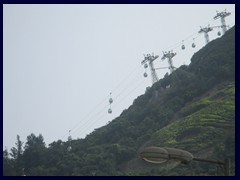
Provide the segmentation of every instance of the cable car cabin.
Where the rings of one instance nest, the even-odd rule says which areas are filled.
[[[196,47],[195,43],[192,43],[192,48],[195,48]]]
[[[148,68],[148,64],[144,64],[144,68]]]
[[[112,102],[113,104],[113,99],[111,97],[109,100],[110,105]]]
[[[112,112],[111,108],[109,108],[108,111],[109,114],[113,113]]]
[[[144,73],[144,77],[147,77],[148,76],[146,72]]]
[[[182,48],[183,51],[185,49],[185,45],[182,45],[181,49]]]
[[[219,30],[217,34],[219,36],[221,36],[221,32]]]
[[[71,142],[72,138],[69,134],[68,139],[69,142],[70,140]]]

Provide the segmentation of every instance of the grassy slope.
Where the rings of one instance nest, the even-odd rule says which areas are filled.
[[[157,142],[157,145],[169,146],[173,146],[181,148],[185,147],[190,150],[194,153],[198,148],[208,146],[220,140],[234,129],[234,123],[235,117],[232,116],[235,114],[235,85],[231,84],[221,89],[215,91],[212,95],[204,97],[198,101],[192,103],[182,109],[179,113],[186,114],[183,118],[177,120],[171,124],[156,132],[153,137],[153,141]],[[191,142],[193,143],[194,147],[191,146]]]
[[[182,117],[161,129],[155,132],[150,141],[143,146],[149,146],[151,145],[163,147],[172,147],[186,150],[194,154],[194,156],[204,158],[224,160],[226,158],[230,158],[232,162],[231,174],[235,174],[235,167],[234,163],[235,151],[234,153],[235,146],[235,142],[234,138],[235,134],[235,83],[224,83],[207,92],[202,98],[187,105],[178,112]],[[214,166],[203,163],[197,164],[200,162],[193,162],[189,165],[179,165],[175,163],[167,163],[167,166],[162,165],[158,166],[150,166],[144,163],[143,164],[139,163],[139,158],[136,163],[131,162],[129,166],[139,164],[139,166],[132,171],[127,168],[124,169],[131,175],[223,175],[221,169]]]

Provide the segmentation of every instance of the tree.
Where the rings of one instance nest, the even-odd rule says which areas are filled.
[[[23,164],[22,159],[23,151],[22,147],[23,143],[20,139],[20,137],[21,136],[17,135],[17,142],[15,143],[16,147],[11,148],[10,156],[12,157],[13,164],[13,168],[17,176],[18,174],[18,176],[22,175],[23,171],[22,173]]]
[[[9,158],[9,154],[7,149],[6,148],[3,152],[3,176],[13,176],[17,174],[14,172],[14,167],[13,169],[14,164],[13,160]]]
[[[32,133],[31,135],[27,136],[27,141],[24,148],[25,150],[23,154],[24,165],[26,170],[26,173],[29,173],[31,170],[32,169],[45,163],[45,153],[46,149],[43,136],[40,133],[39,136],[34,136],[36,135]],[[32,173],[31,175],[33,175]]]
[[[22,147],[23,143],[20,139],[20,137],[21,136],[17,135],[17,142],[15,143],[17,148],[13,147],[11,150],[11,151],[10,155],[14,158],[12,159],[16,159],[20,158],[23,153],[23,151]]]

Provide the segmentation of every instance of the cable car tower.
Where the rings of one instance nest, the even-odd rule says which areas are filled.
[[[167,52],[163,52],[163,57],[161,58],[162,60],[167,59],[168,61],[169,67],[171,74],[175,69],[174,65],[173,67],[172,59],[176,54],[177,53],[173,53],[171,50],[171,52],[169,51]]]
[[[214,20],[219,19],[217,18],[221,18],[221,19],[222,27],[221,25],[222,29],[224,35],[227,30],[226,22],[225,21],[225,17],[229,16],[231,13],[230,12],[226,12],[226,8],[225,11],[221,12],[218,12],[217,10],[217,14],[214,18]]]
[[[153,63],[154,59],[155,60],[159,57],[158,55],[154,56],[153,52],[152,55],[148,54],[145,56],[144,54],[144,60],[140,63],[145,65],[144,66],[145,68],[149,67],[147,66],[147,62],[149,63],[151,74],[152,80],[152,84],[156,83],[159,79],[158,79]],[[147,73],[145,71],[144,76],[145,77],[147,77]]]
[[[202,28],[200,25],[200,29],[198,33],[204,33],[205,41],[207,45],[209,41],[209,37],[208,32],[212,31],[213,29],[214,28],[207,26],[209,27]]]
[[[68,143],[67,151],[71,151],[72,149],[71,143],[72,139],[71,135],[70,134],[71,130],[69,130]]]

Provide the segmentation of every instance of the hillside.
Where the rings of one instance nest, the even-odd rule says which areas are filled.
[[[178,148],[186,150],[194,154],[194,156],[220,160],[227,158],[231,158],[231,175],[235,175],[235,27],[233,27],[222,37],[212,41],[209,44],[193,55],[189,66],[183,65],[171,74],[167,75],[156,83],[144,94],[135,99],[132,105],[127,109],[123,111],[121,115],[105,126],[97,129],[90,134],[84,139],[75,140],[71,141],[72,151],[66,151],[69,142],[64,142],[60,141],[54,142],[47,148],[44,145],[42,138],[31,135],[28,139],[27,145],[22,153],[11,162],[19,169],[25,167],[27,175],[142,175],[217,175],[223,175],[221,167],[205,163],[193,162],[187,165],[171,162],[164,163],[159,165],[150,164],[140,159],[139,153],[143,147],[151,146],[170,147]],[[5,164],[4,168],[9,168],[11,164],[5,156]],[[14,172],[10,175],[16,175],[20,172]],[[171,88],[166,88],[169,84]]]
[[[143,147],[151,146],[168,147],[183,149],[191,152],[194,156],[203,158],[223,160],[227,157],[232,160],[232,174],[236,173],[234,169],[235,149],[235,83],[227,82],[219,85],[210,91],[206,92],[203,97],[190,103],[177,112],[179,117],[171,123],[152,134],[150,141],[145,143]],[[147,173],[149,175],[223,175],[219,167],[217,168],[213,165],[204,163],[194,162],[188,165],[179,165],[173,162],[164,164],[151,166],[147,163],[143,162],[138,157],[128,162],[128,164],[124,167],[124,171],[131,173],[134,172],[142,172],[134,175],[143,175]],[[160,168],[167,165],[167,168]]]

